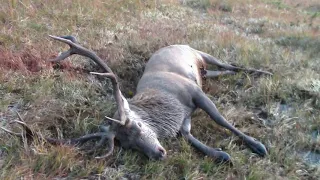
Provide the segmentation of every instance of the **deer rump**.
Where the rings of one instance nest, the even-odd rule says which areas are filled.
[[[231,75],[241,71],[258,74],[273,75],[270,72],[254,69],[239,67],[223,63],[209,54],[194,49],[186,45],[173,45],[162,48],[154,53],[146,65],[144,73],[139,82],[137,88],[137,94],[131,99],[127,100],[122,94],[119,88],[117,77],[102,59],[101,59],[93,52],[80,45],[74,37],[70,36],[49,36],[52,38],[69,45],[70,49],[62,53],[57,57],[50,61],[61,61],[74,54],[82,55],[91,59],[103,69],[104,73],[90,72],[92,74],[109,78],[112,81],[114,97],[118,108],[113,117],[105,117],[111,122],[109,126],[100,126],[100,132],[86,135],[79,138],[63,140],[65,139],[45,138],[46,141],[53,144],[71,144],[78,145],[94,139],[100,139],[90,153],[108,143],[108,149],[106,154],[95,158],[105,158],[112,154],[114,147],[114,139],[118,140],[123,148],[128,148],[135,149],[143,153],[151,159],[159,160],[166,158],[166,150],[158,140],[169,137],[174,137],[179,133],[193,146],[206,155],[211,157],[215,160],[221,162],[231,162],[229,154],[219,149],[209,147],[198,140],[190,133],[191,127],[191,115],[198,108],[204,110],[216,123],[232,132],[236,135],[255,153],[263,157],[267,154],[267,150],[263,144],[255,139],[243,133],[229,123],[219,112],[214,104],[205,94],[201,88],[203,78],[212,78],[225,75]],[[25,137],[30,140],[36,137],[41,138],[37,133],[31,130],[18,114],[19,119],[11,123],[17,123],[24,127],[25,131]],[[206,64],[212,64],[223,70],[221,71],[211,71],[206,69]],[[2,127],[3,130],[15,136],[24,137],[22,133],[16,133]]]

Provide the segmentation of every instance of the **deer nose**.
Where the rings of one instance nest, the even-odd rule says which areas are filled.
[[[163,159],[166,157],[166,150],[164,148],[160,147],[158,147],[158,158],[162,160]]]

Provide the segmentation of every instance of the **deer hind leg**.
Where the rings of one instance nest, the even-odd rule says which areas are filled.
[[[216,71],[206,70],[206,74],[205,77],[208,78],[214,78],[226,75],[233,75],[237,73],[234,71],[228,71],[230,70],[222,71]]]
[[[212,101],[211,101],[202,91],[197,94],[197,96],[194,101],[195,101],[196,106],[202,109],[219,125],[231,131],[232,132],[245,142],[246,145],[255,153],[263,157],[267,154],[267,151],[265,147],[262,143],[258,141],[254,138],[250,136],[246,135],[233,126],[221,115]]]
[[[273,74],[267,71],[260,70],[251,68],[247,68],[239,67],[224,63],[209,54],[205,53],[201,51],[196,50],[201,56],[207,64],[209,64],[214,65],[227,70],[236,72],[243,71],[250,73],[254,73],[270,75],[272,76]]]
[[[218,162],[231,162],[230,155],[220,149],[217,149],[209,147],[201,142],[197,139],[190,133],[191,127],[191,117],[189,117],[185,119],[181,128],[180,131],[182,135],[189,143],[200,151],[209,156],[213,158]]]

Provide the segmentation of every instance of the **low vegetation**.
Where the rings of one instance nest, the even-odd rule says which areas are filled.
[[[228,131],[215,124],[203,111],[198,110],[193,114],[192,133],[201,140],[212,147],[220,147],[233,157],[233,167],[222,164],[217,164],[197,151],[181,138],[169,139],[163,142],[169,157],[163,161],[151,161],[138,152],[116,148],[112,156],[103,160],[94,159],[94,155],[88,155],[75,147],[65,146],[53,146],[41,141],[30,143],[26,142],[0,131],[0,179],[48,179],[59,178],[92,179],[261,179],[320,179],[319,155],[320,151],[320,28],[320,3],[316,0],[279,0],[275,1],[257,0],[234,1],[230,0],[158,0],[152,1],[132,0],[128,1],[108,0],[63,1],[35,0],[0,0],[0,126],[17,131],[22,130],[8,123],[18,118],[14,111],[18,111],[26,123],[43,136],[70,138],[86,134],[97,130],[99,124],[107,123],[102,118],[106,115],[111,116],[115,110],[110,82],[90,75],[89,71],[97,71],[97,67],[88,60],[79,56],[73,56],[67,61],[56,64],[46,61],[63,51],[64,46],[49,39],[47,35],[74,35],[85,46],[97,52],[110,66],[120,78],[121,88],[126,97],[132,97],[137,83],[142,74],[146,62],[157,49],[172,44],[188,44],[192,47],[211,54],[225,62],[272,71],[274,77],[257,77],[242,73],[232,76],[215,79],[207,79],[204,90],[227,119],[242,131],[264,142],[269,150],[269,155],[265,158],[260,158],[245,147],[242,142]],[[103,149],[96,152],[101,153]]]

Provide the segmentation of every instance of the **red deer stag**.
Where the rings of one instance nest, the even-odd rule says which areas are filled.
[[[95,53],[79,45],[75,38],[71,36],[49,37],[67,44],[71,47],[69,50],[64,52],[52,61],[61,61],[74,54],[82,55],[89,58],[99,65],[105,73],[91,73],[93,74],[108,77],[112,81],[114,95],[118,109],[113,118],[107,117],[105,118],[112,121],[109,126],[101,126],[101,132],[86,135],[80,138],[65,140],[50,138],[46,138],[47,141],[54,144],[81,144],[89,140],[96,139],[101,139],[95,147],[100,147],[108,142],[109,149],[105,155],[97,158],[107,157],[112,153],[114,146],[114,139],[118,140],[123,148],[131,148],[142,152],[151,159],[162,159],[166,157],[166,151],[158,140],[162,138],[174,137],[180,132],[185,139],[192,145],[207,156],[219,161],[230,161],[230,156],[225,152],[219,149],[209,147],[198,140],[190,133],[191,125],[191,115],[198,108],[204,110],[216,123],[232,132],[236,135],[255,153],[263,157],[268,153],[265,146],[254,138],[243,133],[233,126],[220,114],[215,105],[206,95],[201,89],[203,77],[215,77],[227,74],[233,74],[239,71],[251,72],[270,75],[273,75],[269,72],[253,69],[242,68],[223,63],[212,56],[203,52],[194,49],[186,45],[173,45],[162,48],[153,54],[145,66],[145,71],[138,84],[135,96],[127,100],[122,94],[119,88],[117,77],[107,65],[104,61],[99,58]],[[19,115],[20,120],[13,121],[20,124],[25,128],[27,137],[32,137],[36,135],[21,119]],[[206,64],[212,64],[224,69],[226,71],[211,71],[206,69]],[[17,136],[21,135],[3,128],[2,129]]]

